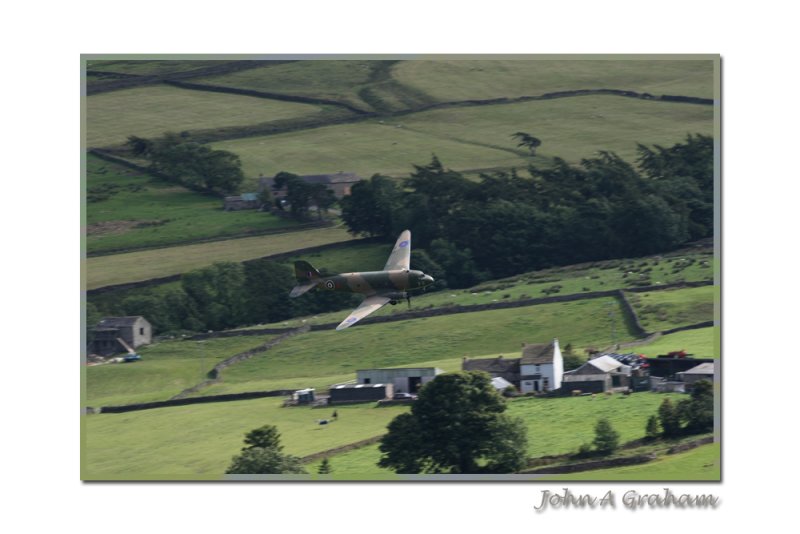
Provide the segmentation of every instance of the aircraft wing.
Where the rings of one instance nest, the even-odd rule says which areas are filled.
[[[378,295],[373,295],[364,299],[364,301],[341,323],[337,326],[336,331],[341,330],[349,327],[365,317],[376,311],[385,305],[390,302],[390,298]]]
[[[411,234],[409,230],[404,230],[398,238],[385,266],[384,271],[405,269],[403,270],[410,270]]]

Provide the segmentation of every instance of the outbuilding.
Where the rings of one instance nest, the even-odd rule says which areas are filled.
[[[628,388],[630,384],[630,376],[631,370],[630,366],[625,365],[610,356],[606,355],[590,360],[578,368],[563,374],[562,388],[567,392],[578,390],[584,393],[598,393],[607,391],[617,388]]]
[[[143,345],[150,344],[152,340],[152,326],[143,316],[126,316],[124,317],[105,317],[98,322],[93,329],[92,353],[104,356],[120,353],[127,351],[125,344],[134,349]]]
[[[375,384],[391,384],[395,393],[408,393],[415,394],[426,383],[430,381],[443,372],[442,370],[434,367],[426,367],[424,368],[386,368],[357,370],[357,383],[362,385]]]
[[[329,404],[356,402],[369,402],[382,400],[391,398],[393,395],[393,384],[376,383],[374,384],[342,384],[331,386],[329,393]]]
[[[689,387],[699,380],[707,380],[713,383],[715,375],[715,366],[713,362],[703,363],[686,371],[677,373],[678,379],[683,382]]]

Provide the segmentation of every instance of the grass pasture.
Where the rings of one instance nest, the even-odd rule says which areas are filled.
[[[219,197],[200,194],[97,158],[89,154],[87,158],[87,192],[90,199],[110,195],[106,199],[86,203],[87,236],[85,249],[90,253],[123,249],[173,245],[188,241],[261,232],[296,226],[294,222],[267,213],[251,210],[227,212],[222,209],[222,201]]]
[[[650,463],[640,465],[596,470],[571,474],[555,475],[546,475],[543,479],[557,481],[566,481],[571,480],[580,481],[721,481],[721,448],[720,443],[711,443],[688,451],[667,456],[663,456]]]
[[[309,230],[298,233],[290,233],[223,240],[207,243],[125,253],[108,256],[93,257],[86,260],[87,290],[105,286],[174,275],[211,265],[215,262],[222,261],[238,262],[291,251],[300,248],[311,247],[354,239],[344,228],[335,227]]]
[[[209,391],[239,392],[264,389],[264,379],[274,384],[277,379],[295,380],[302,377],[310,385],[319,384],[322,378],[348,376],[352,380],[357,369],[416,365],[420,362],[426,362],[518,352],[522,343],[545,342],[557,337],[563,345],[570,343],[577,348],[596,343],[611,343],[611,320],[608,314],[610,307],[619,310],[619,303],[611,298],[543,305],[527,308],[487,311],[408,320],[399,322],[355,327],[346,330],[311,332],[288,340],[264,355],[241,363],[223,371],[224,384],[212,387]],[[633,336],[622,331],[620,325],[617,329],[617,336],[629,340]]]
[[[154,75],[162,75],[188,71],[215,66],[229,61],[225,60],[172,60],[168,59],[138,60],[87,60],[87,70],[143,76]]]
[[[658,95],[663,94],[713,98],[713,61],[709,59],[656,60],[618,59],[607,60],[591,59],[561,59],[449,59],[402,61],[392,69],[393,79],[424,92],[440,102],[507,97],[535,96],[552,92],[586,89],[610,89],[627,90]]]
[[[156,85],[115,91],[87,96],[85,105],[87,121],[86,147],[102,147],[123,144],[131,134],[141,137],[155,137],[167,132],[238,126],[317,115],[322,110],[321,106],[264,99],[246,96],[183,89],[165,85]]]
[[[260,336],[225,339],[213,339],[202,341],[166,341],[138,348],[137,352],[142,356],[142,360],[136,363],[89,366],[85,369],[86,380],[85,400],[88,405],[95,407],[167,400],[178,393],[203,381],[213,366],[229,357],[267,342],[273,336]]]
[[[694,324],[714,319],[715,303],[718,299],[719,291],[719,286],[705,286],[694,288],[673,289],[643,293],[628,294],[628,299],[632,304],[643,327],[648,331],[659,331],[677,326]]]
[[[301,175],[347,170],[366,178],[376,173],[397,177],[408,176],[414,164],[427,164],[434,152],[445,166],[460,171],[505,168],[525,168],[531,163],[547,162],[554,155],[574,163],[601,150],[614,151],[632,163],[636,160],[636,143],[669,145],[683,140],[688,133],[712,134],[712,107],[638,100],[613,96],[584,96],[573,98],[500,105],[447,108],[352,124],[330,126],[275,135],[232,140],[214,143],[214,148],[232,151],[242,158],[245,173],[251,177],[263,172],[268,175],[284,169]],[[529,157],[526,151],[517,148],[511,135],[518,130],[531,132],[544,141],[535,158]]]
[[[656,357],[674,351],[686,350],[686,352],[692,354],[697,358],[720,358],[719,329],[715,327],[705,328],[678,332],[660,337],[652,342],[645,345],[636,346],[633,350],[648,357]]]
[[[205,477],[221,478],[231,459],[242,449],[244,434],[267,423],[278,426],[286,453],[301,457],[383,434],[386,426],[392,418],[406,410],[406,406],[377,407],[373,404],[337,406],[338,420],[328,425],[318,425],[316,420],[329,418],[332,410],[303,407],[283,408],[281,398],[261,399],[154,409],[120,414],[101,414],[86,417],[82,461],[82,478],[95,480]]]

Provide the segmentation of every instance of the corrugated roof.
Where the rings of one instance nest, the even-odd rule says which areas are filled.
[[[503,390],[508,387],[514,385],[501,377],[494,377],[491,381],[493,387],[499,390]]]
[[[590,360],[587,364],[591,365],[603,372],[610,372],[615,370],[622,366],[622,364],[613,358],[609,356],[600,356],[600,357]]]
[[[688,370],[677,374],[699,374],[706,375],[711,374],[713,375],[715,371],[714,364],[709,362],[710,363],[703,363],[699,365]]]
[[[550,343],[551,344],[524,344],[522,352],[521,365],[553,363],[554,348],[554,344]]]

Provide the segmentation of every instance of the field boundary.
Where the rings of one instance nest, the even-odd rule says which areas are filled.
[[[356,115],[343,117],[325,118],[292,119],[245,126],[234,126],[223,128],[188,131],[189,135],[199,142],[205,143],[253,137],[274,135],[302,130],[308,130],[341,124],[362,122],[369,119],[402,117],[412,114],[449,108],[500,105],[508,105],[533,101],[544,101],[557,99],[590,96],[613,96],[651,101],[697,105],[714,106],[714,99],[677,95],[657,95],[628,90],[604,88],[569,90],[509,98],[475,99],[433,103],[396,111],[366,111],[346,103],[337,101],[284,93],[276,93],[247,89],[181,81],[174,78],[160,79],[151,83],[162,83],[189,90],[223,93],[284,101],[342,108]],[[109,83],[125,83],[129,80],[117,80]]]
[[[340,248],[344,248],[353,244],[364,244],[381,242],[380,238],[364,238],[345,241],[342,241],[298,249],[243,261],[239,263],[245,264],[251,262],[263,260],[280,260],[300,254],[307,254],[330,250],[334,250]],[[182,273],[172,275],[127,283],[110,285],[86,290],[87,296],[95,296],[118,290],[137,289],[181,280]],[[220,241],[226,241],[230,239],[224,239]]]
[[[385,316],[367,318],[359,322],[356,328],[369,325],[454,314],[524,307],[546,304],[613,297],[617,298],[624,302],[624,292],[629,289],[617,289],[613,290],[534,298],[513,301],[462,306],[454,305],[432,309],[411,311]],[[189,340],[198,340],[225,337],[249,336],[288,331],[289,329],[255,329],[249,330],[218,332],[199,334],[185,338]],[[699,287],[713,285],[714,281],[699,281],[697,282],[682,282],[637,288],[636,291],[656,291],[683,288]],[[647,332],[639,325],[640,332],[634,332],[641,337],[651,336],[657,334],[673,333],[679,331],[713,326],[713,321],[682,326],[659,332]],[[310,326],[310,331],[322,331],[335,329],[339,323],[325,323]],[[631,314],[638,325],[638,320],[632,307],[626,310],[623,305],[627,320],[631,319],[627,314]]]

